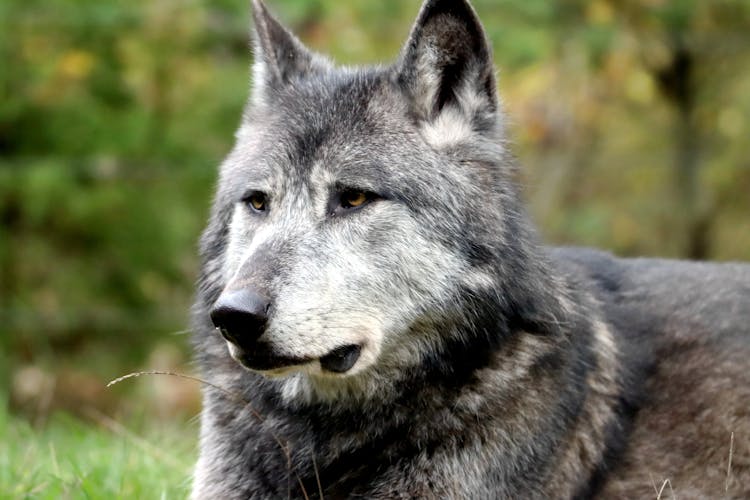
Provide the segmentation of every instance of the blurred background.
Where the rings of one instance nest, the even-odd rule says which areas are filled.
[[[198,383],[173,377],[141,377],[106,389],[107,381],[136,370],[153,369],[191,373],[186,319],[197,272],[196,241],[207,215],[217,165],[229,150],[247,93],[251,56],[248,48],[249,0],[2,0],[0,8],[0,444],[0,491],[18,497],[113,493],[122,496],[184,496],[197,433]],[[599,246],[620,254],[723,260],[750,260],[750,2],[745,0],[473,0],[494,45],[502,96],[510,118],[509,133],[523,168],[521,183],[543,237],[551,243]],[[333,55],[341,63],[385,62],[395,58],[419,9],[420,0],[268,0],[272,10],[311,47]]]

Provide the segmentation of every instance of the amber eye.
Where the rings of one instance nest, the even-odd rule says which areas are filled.
[[[350,190],[342,193],[340,199],[342,207],[347,208],[357,208],[363,206],[370,198],[366,192],[354,190]]]
[[[265,212],[267,209],[267,198],[265,194],[261,192],[252,192],[244,199],[245,203],[257,212]]]

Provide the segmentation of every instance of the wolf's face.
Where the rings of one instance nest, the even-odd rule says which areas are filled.
[[[457,302],[490,281],[490,262],[502,241],[502,213],[512,195],[505,191],[499,116],[490,52],[475,14],[465,2],[431,2],[425,4],[399,62],[391,68],[361,70],[338,68],[306,49],[256,2],[256,56],[253,94],[234,149],[222,167],[216,209],[224,231],[211,231],[225,240],[217,244],[224,249],[213,275],[221,294],[210,310],[213,322],[223,335],[233,358],[246,367],[274,376],[302,370],[313,376],[348,376],[365,373],[372,365],[396,365],[419,350],[420,343],[433,341],[421,326],[438,324],[449,325],[465,307]]]

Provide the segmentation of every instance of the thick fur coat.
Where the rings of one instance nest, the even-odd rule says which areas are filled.
[[[476,14],[466,0],[426,0],[398,61],[389,67],[343,68],[308,50],[256,1],[254,85],[234,148],[223,163],[213,210],[202,240],[202,270],[194,313],[194,344],[203,376],[214,385],[205,387],[199,462],[195,470],[193,498],[667,498],[750,498],[750,265],[617,258],[595,250],[546,248],[537,241],[514,182],[514,161],[505,140],[490,49]]]

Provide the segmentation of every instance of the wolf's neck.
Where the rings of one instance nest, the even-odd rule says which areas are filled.
[[[310,430],[323,443],[346,442],[354,448],[369,447],[384,436],[399,435],[402,443],[387,443],[399,454],[409,454],[409,443],[433,443],[437,450],[447,446],[449,455],[459,462],[464,452],[482,456],[499,468],[540,483],[529,486],[549,497],[572,497],[591,480],[607,452],[606,445],[615,429],[621,389],[620,362],[612,332],[592,308],[572,311],[565,317],[560,314],[557,333],[530,331],[540,322],[531,320],[525,325],[517,319],[495,327],[501,334],[496,338],[491,335],[462,339],[457,336],[422,355],[421,363],[388,372],[376,372],[376,376],[343,384],[331,384],[304,377],[286,380],[282,388],[284,397],[307,409],[294,414],[309,423],[314,415]],[[324,456],[346,456],[346,448],[320,454],[317,462],[324,474],[327,467]],[[467,448],[450,443],[451,430],[460,429]],[[542,471],[524,470],[531,463],[549,465]],[[475,323],[474,334],[489,326]],[[577,297],[573,303],[579,306],[586,297]]]

